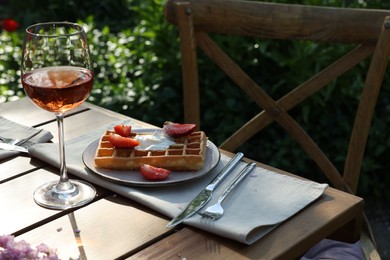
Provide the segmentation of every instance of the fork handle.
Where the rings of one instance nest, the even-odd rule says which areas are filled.
[[[43,129],[40,129],[38,130],[26,138],[19,140],[13,144],[17,145],[21,145],[25,143],[37,135],[42,132]]]
[[[243,179],[251,172],[255,169],[256,165],[256,163],[249,163],[251,164],[247,164],[243,169],[234,179],[229,185],[228,187],[219,198],[218,201],[220,204],[227,196]]]

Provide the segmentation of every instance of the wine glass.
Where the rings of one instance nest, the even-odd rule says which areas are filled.
[[[26,30],[22,54],[22,84],[26,94],[36,105],[45,110],[55,113],[58,127],[60,167],[60,180],[47,183],[37,188],[34,193],[34,200],[38,205],[53,209],[63,209],[81,206],[89,202],[95,197],[96,191],[94,187],[83,181],[77,180],[69,180],[66,167],[65,156],[64,133],[63,121],[65,112],[80,105],[89,97],[93,84],[93,73],[89,49],[85,32],[80,25],[67,22],[50,22],[31,25]]]

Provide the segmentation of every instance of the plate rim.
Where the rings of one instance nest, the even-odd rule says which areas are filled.
[[[176,185],[187,182],[193,181],[202,177],[206,175],[216,167],[220,161],[221,153],[218,147],[211,141],[207,139],[206,149],[210,149],[212,151],[218,151],[214,154],[209,155],[212,156],[216,156],[215,164],[213,165],[201,175],[188,178],[179,180],[165,181],[153,181],[149,180],[141,181],[124,181],[119,179],[100,172],[96,168],[92,162],[87,162],[87,160],[92,154],[94,155],[101,137],[90,143],[84,150],[82,155],[82,159],[85,166],[88,170],[96,175],[112,182],[128,186],[154,187],[168,186],[172,185]],[[158,131],[162,131],[162,129],[156,128],[139,128],[131,130],[134,132],[143,132]],[[120,172],[122,170],[113,170],[107,169],[107,171],[116,171]],[[206,153],[206,157],[211,153]],[[177,171],[172,171],[173,174]],[[92,148],[92,152],[89,152]],[[196,173],[196,171],[190,173]],[[198,172],[202,170],[201,168]]]

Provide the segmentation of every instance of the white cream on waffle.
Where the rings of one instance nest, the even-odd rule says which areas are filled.
[[[134,139],[138,140],[140,143],[140,145],[135,147],[136,150],[163,150],[167,149],[171,145],[175,144],[174,139],[164,134],[163,131],[153,131],[152,133],[140,134],[135,135]]]

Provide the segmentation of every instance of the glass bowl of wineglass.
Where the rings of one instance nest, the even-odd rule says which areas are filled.
[[[93,86],[94,77],[87,38],[83,27],[77,24],[68,22],[48,22],[29,26],[26,30],[23,47],[21,73],[22,84],[25,92],[35,105],[54,114],[57,120],[59,141],[60,177],[59,181],[50,182],[42,185],[35,190],[34,199],[37,204],[44,207],[55,209],[63,209],[81,206],[91,201],[96,196],[96,190],[92,185],[80,180],[69,180],[66,167],[64,136],[64,113],[82,104],[89,96]]]

